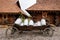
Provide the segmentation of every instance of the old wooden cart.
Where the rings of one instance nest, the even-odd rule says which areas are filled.
[[[8,27],[7,31],[6,29],[6,36],[9,37],[14,37],[19,36],[20,33],[23,33],[23,31],[29,31],[38,30],[44,34],[42,35],[52,36],[54,32],[54,30],[51,25],[47,25],[49,24],[42,26],[21,26],[13,24],[14,25],[8,25],[11,27]],[[15,26],[15,27],[14,28],[14,26]]]
[[[21,26],[14,24],[10,26],[12,27],[8,27],[8,29],[6,31],[6,36],[9,37],[7,36],[11,37],[14,37],[19,36],[19,33],[23,33],[23,31],[28,31],[39,30],[41,32],[42,32],[43,35],[52,36],[54,32],[54,29],[52,27],[55,25],[52,25],[53,23],[48,22],[47,25],[41,26],[32,26],[28,25],[30,26],[23,25],[25,26]],[[38,15],[34,14],[35,15],[32,14],[31,13],[33,21],[35,22],[42,19],[43,16],[48,20],[47,17],[49,16],[45,13],[47,12],[42,12],[40,13],[40,12],[36,14]],[[25,16],[23,17],[28,18],[30,17],[25,17]],[[35,16],[36,16],[36,17],[35,18]]]

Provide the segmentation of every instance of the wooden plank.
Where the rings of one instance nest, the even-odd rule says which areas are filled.
[[[60,25],[60,15],[59,15],[57,16],[56,17],[56,25]]]
[[[50,14],[48,14],[47,18],[49,22],[49,23],[54,24],[55,22],[54,15]]]
[[[8,25],[0,25],[0,28],[8,28]]]

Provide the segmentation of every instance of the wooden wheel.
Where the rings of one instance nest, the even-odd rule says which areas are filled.
[[[18,35],[19,31],[16,27],[10,27],[6,30],[6,34],[5,32],[7,38],[12,38],[10,37],[14,38],[18,36],[20,35]]]
[[[49,37],[53,36],[54,31],[53,30],[52,28],[46,28],[44,30],[44,34],[47,36],[51,36]]]

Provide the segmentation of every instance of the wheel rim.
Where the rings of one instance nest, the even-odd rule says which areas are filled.
[[[17,28],[15,27],[13,28],[17,31],[15,33],[12,28],[14,27],[9,27],[6,31],[6,37],[8,38],[12,38],[10,37],[15,38],[17,37],[19,32]],[[13,32],[14,32],[14,33],[13,34]]]
[[[45,35],[49,36],[53,36],[53,29],[51,28],[46,28],[44,31]]]

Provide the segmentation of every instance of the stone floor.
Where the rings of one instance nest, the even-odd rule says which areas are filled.
[[[24,32],[17,38],[9,38],[11,39],[5,38],[5,34],[6,28],[0,28],[0,40],[60,40],[60,27],[55,27],[54,30],[55,28],[54,35],[52,37],[44,36],[39,34],[39,32],[35,32],[27,31],[29,32]]]

